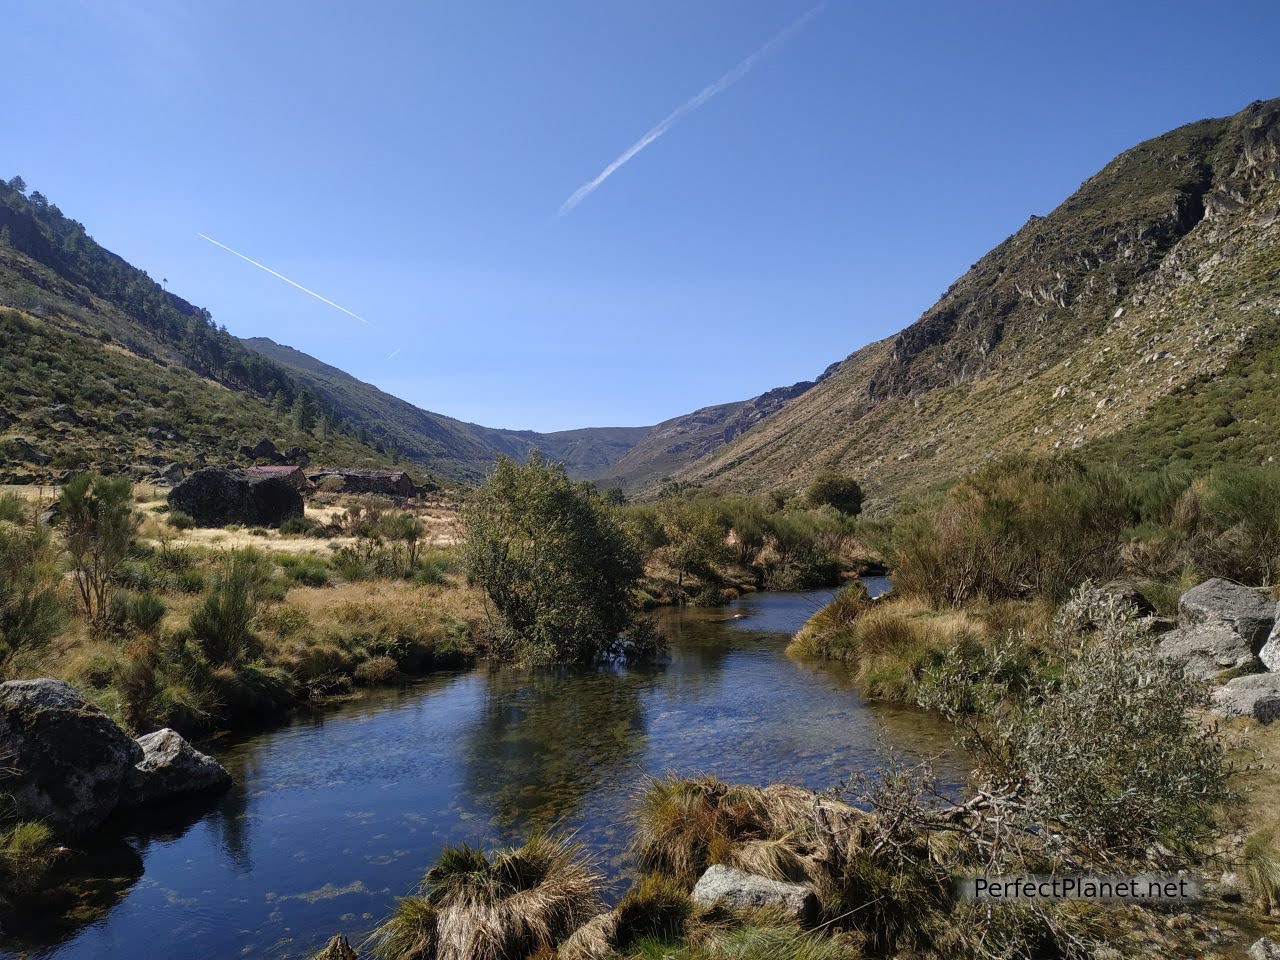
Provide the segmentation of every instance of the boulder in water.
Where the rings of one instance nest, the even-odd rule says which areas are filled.
[[[77,835],[96,828],[118,807],[128,775],[143,758],[143,748],[98,707],[86,701],[74,687],[62,680],[42,679],[0,683],[0,747],[8,771],[0,777],[0,792],[12,795],[20,818],[43,821],[58,834]]]
[[[226,789],[233,782],[230,774],[214,759],[194,749],[180,734],[168,727],[138,738],[137,743],[142,748],[143,756],[130,772],[127,790],[123,799],[130,804],[139,804],[186,794]]]

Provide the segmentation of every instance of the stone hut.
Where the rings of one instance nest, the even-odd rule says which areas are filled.
[[[417,488],[408,474],[403,471],[393,471],[357,468],[327,469],[311,472],[306,477],[312,483],[318,485],[327,478],[336,477],[343,480],[343,492],[370,493],[398,497],[411,497],[417,494]]]

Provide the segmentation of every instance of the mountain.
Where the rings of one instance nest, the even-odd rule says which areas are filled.
[[[815,381],[803,381],[787,387],[776,388],[749,400],[705,407],[688,414],[669,419],[647,430],[621,458],[598,478],[602,486],[617,485],[629,490],[652,490],[655,484],[679,472],[684,466],[710,454],[782,409],[787,403],[810,390],[834,369],[834,365]]]
[[[897,335],[857,350],[775,414],[678,472],[679,480],[743,490],[801,486],[819,470],[835,469],[859,476],[883,507],[909,491],[945,483],[995,456],[1073,450],[1142,467],[1177,459],[1206,464],[1232,458],[1258,462],[1280,453],[1280,406],[1274,402],[1280,298],[1280,100],[1253,103],[1233,117],[1191,123],[1121,153],[1048,216],[1033,216],[1015,234],[982,257],[920,318]]]
[[[483,478],[496,456],[503,454],[523,461],[535,447],[551,458],[565,463],[569,473],[579,479],[595,479],[620,459],[649,431],[649,427],[588,428],[548,433],[496,429],[468,423],[419,408],[293,348],[262,337],[243,340],[244,346],[282,366],[355,423],[378,424],[406,458],[460,480],[473,481]]]
[[[246,459],[240,448],[268,437],[280,448],[303,447],[314,460],[351,465],[413,464],[444,479],[472,483],[484,477],[499,454],[524,460],[535,447],[564,464],[575,478],[633,485],[670,473],[769,415],[808,384],[771,392],[762,397],[699,412],[655,427],[586,428],[547,433],[486,427],[422,410],[307,354],[265,338],[238,339],[214,323],[208,311],[170,293],[143,272],[96,243],[82,226],[18,178],[0,185],[0,327],[7,348],[0,367],[0,480],[52,479],[74,469],[123,470],[145,477],[165,463],[234,462]]]

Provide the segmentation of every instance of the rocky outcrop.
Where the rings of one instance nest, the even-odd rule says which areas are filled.
[[[240,523],[253,526],[277,526],[286,519],[303,516],[302,496],[288,481],[278,477],[250,477],[241,471],[219,467],[209,467],[197,471],[175,486],[168,496],[170,508],[181,511],[203,526],[224,526],[231,523]]]
[[[1249,960],[1280,960],[1280,945],[1268,937],[1262,937],[1251,945],[1248,951]]]
[[[130,770],[125,801],[132,805],[187,794],[225,789],[231,785],[231,776],[216,760],[194,749],[180,734],[168,727],[139,738],[137,742],[143,752],[143,758]]]
[[[0,791],[13,796],[20,818],[45,822],[59,834],[70,836],[91,830],[101,824],[119,805],[129,773],[143,758],[143,749],[100,709],[84,699],[71,685],[61,680],[43,679],[0,683],[0,750],[10,771],[0,778]]]
[[[1263,591],[1243,586],[1224,579],[1214,578],[1202,583],[1183,594],[1179,601],[1179,614],[1184,624],[1199,625],[1218,624],[1227,626],[1239,635],[1255,653],[1262,648],[1276,622],[1276,603]]]
[[[810,922],[816,914],[818,902],[814,891],[807,886],[782,882],[748,873],[722,865],[713,865],[706,870],[693,889],[692,898],[695,903],[706,905],[721,902],[733,909],[758,909],[768,907],[780,909],[789,917],[801,923]]]
[[[1241,716],[1254,718],[1265,725],[1280,716],[1280,673],[1260,673],[1235,677],[1214,692],[1214,711],[1223,716]]]
[[[1159,640],[1157,648],[1162,656],[1183,661],[1189,675],[1204,679],[1211,679],[1226,670],[1255,667],[1258,660],[1250,643],[1231,627],[1223,623],[1203,623],[1182,626],[1163,634]]]
[[[1266,641],[1259,651],[1259,658],[1268,670],[1280,670],[1280,605],[1276,607],[1277,621]]]
[[[43,679],[0,683],[0,755],[4,755],[6,770],[0,777],[0,791],[13,797],[19,818],[42,821],[61,836],[77,836],[100,826],[115,810],[198,791],[226,789],[232,778],[215,760],[193,749],[179,734],[167,728],[135,741],[109,717],[64,680]]]

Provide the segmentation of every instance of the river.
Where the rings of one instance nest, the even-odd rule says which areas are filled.
[[[797,662],[784,655],[787,639],[832,593],[752,594],[727,607],[660,610],[660,625],[672,642],[669,661],[638,669],[536,669],[490,666],[421,680],[401,689],[377,691],[261,734],[206,746],[234,775],[237,785],[224,797],[118,824],[90,847],[75,900],[52,916],[31,918],[18,955],[85,960],[156,958],[305,957],[339,929],[356,939],[383,918],[399,896],[410,892],[444,843],[516,843],[534,826],[571,829],[599,855],[615,891],[625,883],[626,812],[647,774],[710,773],[729,781],[762,784],[781,780],[824,789],[876,763],[883,743],[911,757],[950,755],[950,731],[936,719],[908,709],[863,702],[842,665]],[[940,772],[952,783],[963,776],[957,762],[944,760]],[[871,578],[872,593],[888,585]]]

